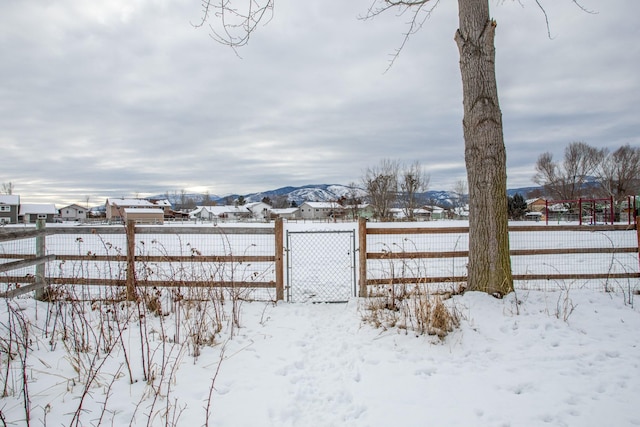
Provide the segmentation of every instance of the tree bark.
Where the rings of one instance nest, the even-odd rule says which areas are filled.
[[[499,107],[495,69],[495,52],[494,41],[496,22],[490,19],[488,0],[458,0],[459,10],[459,28],[455,36],[460,54],[460,66],[463,85],[463,103],[464,109],[463,126],[465,145],[465,158],[469,188],[469,244],[468,289],[485,292],[498,296],[502,296],[514,290],[509,253],[508,220],[508,208],[506,188],[506,151],[504,143],[501,112]]]

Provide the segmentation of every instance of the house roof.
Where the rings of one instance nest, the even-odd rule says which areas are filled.
[[[271,209],[271,212],[277,215],[283,215],[292,214],[299,210],[299,208],[278,208],[274,209]]]
[[[194,211],[190,212],[190,216],[195,216],[199,213],[203,212],[207,212],[213,215],[218,216],[229,213],[249,215],[250,211],[243,206],[227,205],[225,206],[198,206]]]
[[[546,203],[546,200],[542,198],[534,198],[532,199],[527,199],[526,202],[527,205],[530,205],[537,202]]]
[[[57,209],[56,209],[54,204],[20,204],[19,215],[32,214],[52,214],[54,215],[58,213]]]
[[[62,210],[67,209],[83,210],[84,211],[89,209],[76,204],[73,204],[66,206],[60,209]]]
[[[20,196],[16,195],[0,195],[0,204],[9,205],[19,205],[20,203]]]
[[[263,205],[268,207],[271,208],[271,205],[267,204],[269,203],[261,202],[249,202],[251,203],[246,203],[244,206],[249,209],[252,209],[253,207]]]
[[[107,199],[106,204],[109,205],[113,205],[121,207],[152,207],[156,205],[145,199],[122,199],[115,198],[117,199]]]
[[[305,202],[300,206],[306,205],[313,208],[318,208],[318,209],[322,208],[327,209],[327,208],[332,209],[343,209],[343,207],[336,202]]]

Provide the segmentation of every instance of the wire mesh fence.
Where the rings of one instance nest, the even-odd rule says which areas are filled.
[[[510,249],[515,287],[522,289],[544,289],[573,286],[610,290],[617,288],[637,289],[640,272],[638,256],[638,238],[636,230],[631,226],[512,226],[510,230]],[[450,289],[466,282],[468,255],[468,231],[467,227],[433,228],[386,228],[379,226],[366,229],[366,285],[383,285],[403,283],[432,283],[434,287]]]
[[[133,275],[137,286],[171,288],[182,294],[192,293],[198,299],[196,288],[225,288],[246,299],[274,300],[284,298],[277,293],[276,283],[283,283],[286,275],[287,299],[291,301],[344,301],[355,295],[354,285],[363,279],[366,287],[418,283],[449,290],[466,282],[469,240],[468,227],[411,226],[379,223],[355,230],[342,224],[329,224],[322,230],[306,230],[298,225],[287,231],[286,237],[275,235],[274,225],[231,227],[184,227],[160,226],[136,227],[132,250],[123,226],[99,227],[47,227],[46,232],[46,254],[57,258],[47,262],[46,281],[50,287],[80,286],[76,294],[91,298],[100,293],[107,298],[117,298]],[[540,226],[514,226],[510,228],[510,245],[513,275],[517,289],[545,289],[575,286],[609,290],[624,289],[627,293],[639,290],[640,266],[638,255],[638,233],[633,226]],[[5,293],[35,281],[35,268],[30,265],[9,270],[2,265],[35,258],[37,238],[26,230],[22,238],[10,238],[4,229],[0,236],[0,282],[6,282]],[[278,247],[278,240],[282,246],[286,243],[286,251]],[[127,260],[134,260],[132,270]],[[284,255],[287,263],[279,263]]]
[[[287,232],[287,300],[294,302],[338,302],[345,301],[356,295],[355,250],[355,230],[327,231]]]
[[[136,287],[153,286],[192,289],[196,287],[223,287],[238,294],[243,298],[271,300],[275,299],[274,229],[250,227],[245,229],[214,227],[137,227],[135,232],[132,257],[135,261],[133,273]],[[127,264],[128,257],[127,236],[122,226],[93,228],[62,228],[48,227],[46,241],[46,253],[55,255],[56,260],[47,263],[47,283],[52,287],[82,286],[82,291],[74,291],[75,296],[80,294],[85,298],[93,298],[101,296],[105,287],[123,288],[130,277]],[[33,237],[0,242],[0,257],[4,263],[11,259],[33,257],[35,243]],[[8,284],[7,291],[33,281],[33,266],[2,273],[0,280]],[[111,298],[114,292],[108,291]]]

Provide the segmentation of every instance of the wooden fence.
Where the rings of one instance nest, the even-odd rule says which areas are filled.
[[[421,271],[419,276],[396,275],[390,274],[385,277],[370,278],[371,263],[375,260],[388,262],[399,261],[404,262],[408,260],[419,261],[441,259],[468,259],[468,250],[462,249],[423,251],[389,250],[388,244],[385,250],[373,251],[367,247],[368,236],[411,236],[412,240],[419,236],[432,236],[452,234],[468,235],[469,227],[441,227],[437,228],[395,227],[370,227],[366,221],[359,220],[359,296],[368,296],[368,286],[395,284],[434,283],[462,283],[467,281],[466,275],[447,274],[430,276]],[[509,232],[511,236],[516,233],[540,233],[547,232],[556,234],[560,232],[605,233],[617,231],[636,231],[633,244],[623,246],[609,245],[549,248],[510,249],[512,261],[518,257],[546,255],[561,257],[579,254],[598,254],[610,257],[614,254],[633,254],[637,261],[633,267],[620,272],[613,272],[610,268],[594,273],[577,272],[565,273],[560,272],[513,274],[514,281],[532,281],[541,280],[545,281],[611,279],[640,279],[640,232],[635,224],[625,225],[601,225],[589,226],[571,225],[545,226],[541,225],[527,226],[509,226]]]
[[[126,288],[126,298],[135,299],[137,287],[215,286],[275,289],[275,299],[284,300],[285,250],[282,220],[277,220],[274,227],[244,227],[138,226],[131,222],[122,227],[44,227],[44,223],[38,223],[36,229],[0,229],[0,243],[35,238],[35,249],[28,253],[21,251],[0,253],[0,258],[9,261],[0,264],[0,282],[16,285],[4,292],[0,296],[11,297],[34,291],[37,298],[42,298],[46,287],[54,284],[121,286]],[[440,249],[425,250],[417,246],[412,250],[376,250],[368,245],[368,240],[381,236],[407,236],[404,241],[425,236],[433,240],[437,236],[458,235],[468,239],[468,227],[396,227],[396,225],[370,224],[360,219],[358,226],[358,290],[359,296],[368,296],[368,286],[410,283],[457,283],[466,281],[465,261],[469,254],[464,245]],[[203,254],[199,251],[178,255],[169,253],[158,255],[136,253],[136,236],[171,235],[203,235],[207,238],[215,236],[272,236],[267,254],[212,253]],[[552,233],[565,232],[604,233],[635,230],[632,240],[623,244],[589,245],[590,239],[583,245],[556,247],[512,246],[511,252],[512,260],[535,256],[602,255],[609,256],[631,253],[637,260],[640,237],[636,224],[628,225],[582,226],[514,226],[509,229],[512,235],[520,233]],[[272,280],[198,280],[194,277],[178,279],[171,277],[166,280],[139,279],[136,267],[147,263],[204,263],[232,264],[271,263],[274,276]],[[116,254],[79,253],[75,254],[65,253],[45,254],[47,235],[79,235],[125,235],[126,250]],[[53,261],[68,262],[117,263],[126,265],[124,277],[93,278],[88,276],[45,276],[45,264]],[[575,271],[567,272],[543,272],[541,267],[526,273],[514,273],[514,281],[585,279],[640,279],[639,265],[637,261],[634,267],[625,267],[624,271],[607,270],[596,272]],[[427,274],[437,270],[407,270],[384,277],[376,276],[372,264],[383,262],[431,262],[437,259],[462,265],[445,274]],[[7,275],[9,271],[35,265],[35,274]],[[318,252],[332,248],[317,248]]]
[[[39,222],[36,229],[24,230],[9,230],[0,232],[0,243],[9,241],[36,238],[36,254],[12,253],[1,253],[0,258],[18,260],[0,264],[0,273],[36,265],[36,275],[18,276],[0,275],[0,282],[20,284],[16,288],[0,293],[0,296],[11,297],[34,291],[37,298],[43,297],[43,288],[51,284],[122,286],[126,287],[127,299],[136,299],[136,287],[165,287],[188,286],[271,288],[275,289],[277,301],[284,299],[283,260],[283,227],[282,220],[277,220],[273,228],[239,227],[153,227],[136,226],[135,222],[130,221],[123,227],[54,227],[45,230],[44,222]],[[194,253],[187,255],[164,254],[160,255],[144,255],[136,254],[136,236],[156,234],[169,235],[203,235],[211,237],[246,235],[250,236],[265,235],[273,235],[274,248],[269,255],[241,255],[237,254],[209,255]],[[177,263],[203,263],[236,264],[261,262],[275,264],[275,279],[268,281],[214,281],[210,280],[199,282],[195,280],[138,280],[136,272],[136,263]],[[81,254],[44,254],[46,236],[57,235],[126,235],[126,253],[103,255],[93,253]],[[52,261],[109,262],[126,263],[125,279],[84,277],[44,277],[44,265]]]

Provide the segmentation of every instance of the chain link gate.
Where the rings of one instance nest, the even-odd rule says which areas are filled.
[[[287,301],[292,302],[344,302],[356,295],[356,275],[355,230],[345,231],[286,231],[287,287]]]

